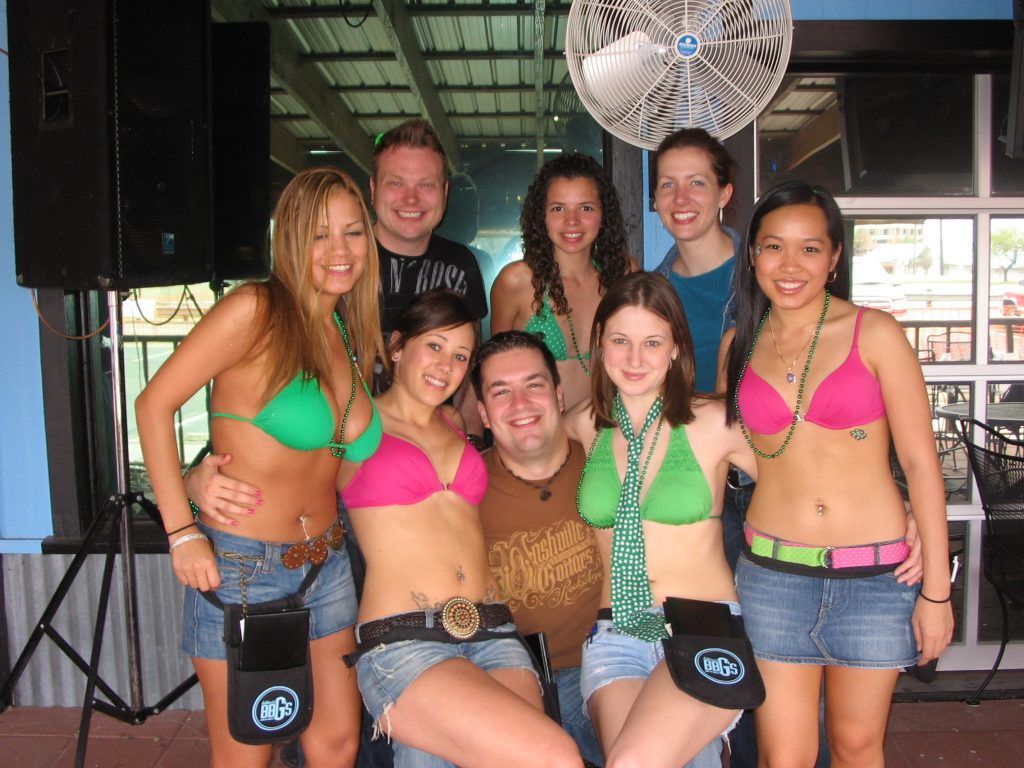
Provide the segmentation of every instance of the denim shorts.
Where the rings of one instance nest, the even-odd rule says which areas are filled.
[[[898,583],[892,572],[858,578],[821,578],[778,571],[753,563],[744,554],[739,560],[736,571],[736,587],[742,607],[746,630],[757,658],[771,661],[877,669],[894,669],[913,665],[918,655],[911,620],[919,589]]]
[[[223,603],[241,603],[244,584],[246,603],[259,603],[286,597],[296,592],[309,570],[310,564],[294,569],[286,569],[280,560],[289,543],[269,542],[241,537],[210,528],[199,523],[199,530],[208,536],[213,547],[222,582],[215,593]],[[347,551],[343,546],[338,550],[328,549],[328,556],[316,578],[305,593],[305,605],[310,611],[310,641],[333,634],[353,625],[357,614],[356,595]],[[223,612],[211,604],[195,589],[186,586],[184,595],[182,649],[188,656],[222,660],[226,658],[223,634]]]
[[[388,643],[382,642],[363,651],[356,664],[358,685],[365,705],[375,722],[374,739],[382,733],[390,737],[390,727],[381,727],[380,721],[408,687],[423,673],[432,667],[448,659],[465,658],[485,671],[521,668],[536,674],[532,661],[522,642],[516,637],[505,637],[475,642],[454,643],[424,640],[404,640]],[[512,622],[493,628],[494,633],[513,633],[517,630]]]
[[[612,620],[598,619],[583,647],[580,689],[585,703],[597,690],[611,683],[626,679],[646,679],[658,664],[664,661],[664,647],[660,641],[648,642],[617,632]],[[715,739],[687,764],[687,768],[700,768],[721,765],[722,739]],[[732,615],[740,615],[740,605],[730,601],[722,601],[731,608]],[[735,718],[721,734],[725,737],[742,715],[742,711],[738,711]],[[651,609],[652,613],[663,614],[662,609]]]

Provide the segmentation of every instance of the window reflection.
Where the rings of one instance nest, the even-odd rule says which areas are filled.
[[[936,217],[932,218],[857,218],[848,220],[848,228],[852,227],[853,254],[851,298],[855,303],[888,311],[898,319],[922,363],[966,362],[972,359],[972,333],[971,328],[974,252],[974,223],[972,219]]]
[[[1024,218],[992,218],[990,232],[989,359],[993,362],[1024,360]]]
[[[852,75],[833,77],[791,76],[785,80],[774,100],[758,121],[761,158],[759,172],[762,189],[792,178],[800,178],[825,187],[835,195],[882,196],[916,194],[939,195],[964,195],[973,193],[973,81],[970,75],[910,74],[906,75]]]

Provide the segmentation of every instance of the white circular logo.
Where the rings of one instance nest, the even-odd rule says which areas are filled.
[[[743,663],[737,655],[725,649],[717,648],[705,648],[694,655],[694,664],[698,673],[715,684],[726,685],[733,685],[743,680],[745,675],[745,668]]]
[[[678,38],[676,45],[676,49],[679,55],[685,59],[689,59],[697,55],[701,46],[700,40],[694,35],[690,33],[685,33]]]
[[[265,731],[277,731],[289,725],[297,716],[300,704],[299,696],[294,690],[285,686],[272,686],[264,691],[255,698],[252,710],[252,720],[257,727]]]

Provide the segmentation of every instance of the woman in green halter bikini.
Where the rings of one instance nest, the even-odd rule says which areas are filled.
[[[361,704],[354,675],[340,658],[354,649],[355,594],[337,515],[336,490],[379,445],[382,424],[363,382],[376,355],[384,356],[378,306],[379,274],[369,215],[357,186],[347,175],[330,168],[304,170],[285,188],[274,215],[273,272],[267,281],[242,285],[216,304],[161,367],[136,402],[138,427],[148,470],[168,534],[174,574],[186,586],[182,648],[192,659],[202,687],[213,765],[267,765],[272,747],[238,743],[229,733],[223,614],[199,594],[213,590],[222,603],[260,603],[296,593],[313,567],[321,569],[303,595],[310,614],[310,652],[315,700],[311,724],[301,736],[307,766],[351,767],[356,757]],[[215,452],[233,457],[223,473],[262,489],[246,515],[231,517],[192,511],[184,489],[174,433],[174,413],[212,378],[212,440]]]
[[[577,496],[582,519],[594,527],[606,568],[601,612],[584,646],[581,689],[608,763],[666,767],[720,765],[721,735],[730,729],[740,711],[705,704],[676,687],[665,664],[661,640],[667,636],[661,605],[670,596],[725,604],[735,616],[739,610],[732,574],[724,556],[721,524],[722,496],[729,462],[754,473],[755,464],[739,430],[724,426],[724,403],[719,399],[694,399],[694,365],[692,344],[683,309],[666,278],[646,272],[627,276],[612,286],[597,308],[593,326],[594,400],[577,407],[566,419],[571,433],[590,449]]]
[[[491,331],[524,330],[538,336],[548,346],[557,361],[567,408],[590,396],[590,324],[599,299],[617,279],[640,267],[626,251],[626,236],[616,190],[600,165],[592,157],[570,152],[548,162],[535,177],[524,200],[520,221],[523,239],[524,259],[507,265],[496,278],[491,291]]]

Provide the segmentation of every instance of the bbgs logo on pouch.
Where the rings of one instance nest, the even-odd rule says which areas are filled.
[[[299,711],[300,703],[298,694],[290,688],[283,686],[273,686],[262,692],[254,701],[252,711],[252,720],[257,727],[265,731],[275,731],[285,727],[293,721]]]
[[[724,685],[733,685],[743,680],[745,675],[745,668],[740,658],[730,651],[719,648],[706,648],[694,655],[694,664],[697,670],[701,675],[715,684]]]

